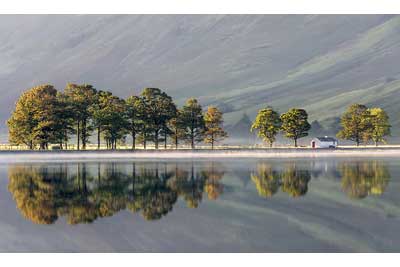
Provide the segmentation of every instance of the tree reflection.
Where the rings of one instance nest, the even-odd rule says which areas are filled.
[[[267,197],[271,197],[278,192],[279,189],[281,185],[281,174],[279,171],[273,170],[271,165],[263,163],[257,165],[257,172],[251,174],[251,179],[254,183],[258,192],[259,196],[267,198]]]
[[[311,179],[311,175],[309,171],[301,169],[294,163],[290,163],[284,166],[283,170],[279,169],[275,169],[269,164],[265,163],[261,163],[257,165],[257,172],[251,174],[251,178],[255,185],[259,195],[265,198],[271,197],[278,192],[279,188],[284,192],[288,194],[292,197],[297,197],[302,196],[306,194],[308,189],[308,183]]]
[[[382,162],[376,161],[369,161],[367,162],[344,162],[339,165],[339,169],[342,175],[342,181],[341,183],[343,191],[351,198],[362,199],[369,195],[381,195],[385,190],[387,186],[390,179],[390,173],[388,169]]]
[[[8,188],[11,193],[12,193],[18,209],[19,209],[24,217],[38,224],[53,224],[58,218],[58,207],[62,205],[61,201],[59,199],[63,187],[61,180],[55,172],[50,172],[45,168],[28,168],[11,168],[9,171],[9,176],[14,178],[10,180]]]
[[[292,197],[298,197],[302,196],[306,194],[308,190],[308,183],[311,179],[311,175],[309,171],[298,168],[297,168],[295,163],[292,163],[287,166],[283,172],[282,177],[282,191],[287,193]]]
[[[223,184],[220,182],[224,175],[224,168],[219,164],[212,162],[202,173],[203,178],[204,176],[205,184],[205,190],[207,193],[208,199],[212,200],[216,200],[223,192]]]
[[[128,210],[133,213],[138,213],[147,220],[158,220],[172,211],[173,207],[179,198],[183,199],[189,208],[197,208],[201,202],[205,190],[210,199],[216,199],[222,192],[222,185],[220,181],[224,173],[221,166],[212,164],[201,168],[198,172],[193,165],[173,166],[165,164],[148,165],[134,163],[130,166],[113,163],[103,164],[76,163],[75,164],[33,165],[14,165],[9,168],[9,190],[12,194],[18,209],[25,218],[37,224],[52,224],[60,217],[65,217],[68,224],[74,224],[91,223],[100,218],[112,216],[122,210]]]
[[[305,195],[308,190],[308,184],[311,179],[311,173],[306,169],[300,167],[293,161],[282,166],[277,164],[276,166],[266,163],[258,163],[255,173],[251,173],[251,178],[257,190],[259,196],[266,198],[272,197],[280,190],[292,197],[299,197]],[[341,185],[342,189],[349,197],[359,199],[365,198],[369,195],[380,195],[385,191],[390,179],[390,172],[384,163],[379,161],[356,161],[354,162],[340,162],[336,167],[335,176],[341,177]]]

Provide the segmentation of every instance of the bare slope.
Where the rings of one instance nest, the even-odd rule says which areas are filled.
[[[204,103],[213,103],[223,106],[228,111],[226,118],[227,124],[234,124],[246,112],[252,117],[257,109],[267,104],[272,105],[282,111],[291,106],[296,106],[308,108],[312,119],[325,119],[337,115],[348,103],[357,101],[382,105],[389,108],[395,123],[398,110],[395,100],[399,96],[398,67],[400,56],[400,18],[389,16],[227,16],[220,15],[200,16],[157,15],[153,16],[7,16],[0,16],[0,89],[2,96],[0,100],[0,120],[6,120],[18,95],[25,89],[40,83],[49,82],[62,89],[67,81],[93,83],[98,89],[108,89],[121,96],[136,93],[145,86],[160,87],[179,99],[180,104],[188,96],[200,97]]]

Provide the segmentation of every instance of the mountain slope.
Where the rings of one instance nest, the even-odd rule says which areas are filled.
[[[96,88],[110,90],[122,97],[138,92],[144,87],[160,87],[176,98],[181,105],[188,96],[198,96],[204,104],[217,104],[225,109],[227,124],[235,125],[246,112],[252,119],[257,109],[267,105],[272,105],[282,112],[293,106],[304,107],[309,111],[311,119],[323,120],[338,116],[349,103],[356,102],[380,105],[388,109],[394,124],[400,127],[398,116],[399,109],[395,99],[399,98],[400,16],[374,16],[290,15],[286,16],[238,15],[190,15],[68,16],[16,16],[2,15],[0,19],[0,77],[0,120],[6,120],[19,94],[28,87],[49,81],[62,90],[67,82],[93,83]]]

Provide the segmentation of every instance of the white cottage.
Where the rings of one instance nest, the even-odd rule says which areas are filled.
[[[336,138],[326,136],[324,137],[317,137],[311,140],[311,147],[314,148],[335,148],[338,146],[338,142]]]

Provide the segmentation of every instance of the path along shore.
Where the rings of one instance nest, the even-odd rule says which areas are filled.
[[[192,150],[188,149],[170,150],[116,150],[112,151],[108,150],[82,150],[78,151],[70,150],[31,151],[25,150],[14,150],[0,151],[0,162],[19,161],[41,161],[64,160],[77,160],[122,159],[186,159],[249,158],[312,158],[335,157],[400,157],[400,147],[361,147],[357,148],[351,147],[341,147],[343,148],[329,149],[293,148],[237,149],[204,149]]]

